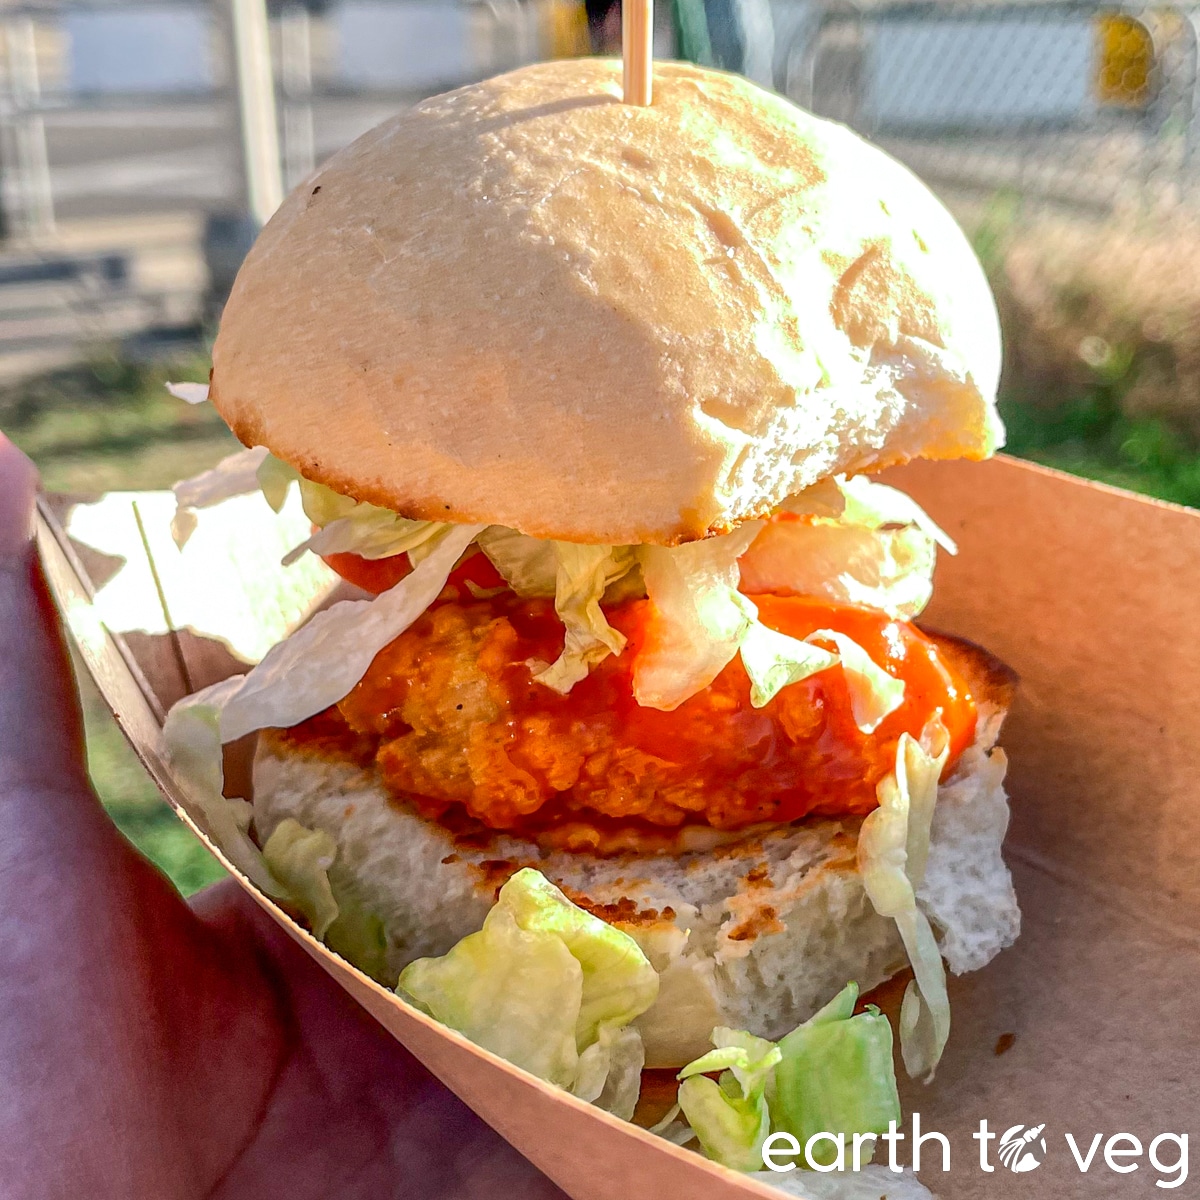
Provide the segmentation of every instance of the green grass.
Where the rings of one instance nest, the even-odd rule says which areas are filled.
[[[221,878],[224,871],[163,801],[151,779],[142,766],[81,665],[77,664],[86,730],[89,773],[99,797],[123,834],[170,877],[185,896]]]
[[[1135,418],[1122,414],[1117,389],[1099,388],[1051,407],[1008,397],[1000,406],[1008,430],[1007,452],[1068,472],[1185,505],[1200,507],[1200,449],[1186,433],[1160,418]]]
[[[141,366],[109,358],[37,379],[0,392],[0,427],[37,461],[48,489],[78,493],[165,487],[210,465],[237,446],[209,406],[190,407],[170,397],[162,386],[166,379],[203,379],[207,360],[196,358],[164,366]],[[1128,418],[1120,412],[1121,384],[1119,378],[1054,406],[1009,397],[1001,405],[1012,453],[1085,476],[1200,508],[1200,452],[1186,435],[1161,420]],[[221,869],[161,799],[89,680],[81,679],[91,776],[99,796],[125,835],[188,894],[220,877]]]
[[[168,379],[203,379],[208,367],[198,354],[195,359],[161,366],[133,365],[110,356],[0,391],[0,428],[37,462],[48,490],[87,494],[118,488],[138,489],[163,488],[212,464],[237,445],[209,406],[189,407],[167,394],[162,384]],[[165,872],[185,896],[221,877],[223,870],[166,805],[78,662],[86,732],[89,769],[97,794],[125,836]]]
[[[47,490],[93,494],[117,488],[166,488],[180,478],[206,467],[238,446],[210,405],[189,406],[171,397],[164,388],[166,379],[204,379],[208,362],[198,354],[193,358],[169,365],[134,364],[114,358],[100,358],[87,365],[55,372],[0,391],[0,428],[38,463]]]

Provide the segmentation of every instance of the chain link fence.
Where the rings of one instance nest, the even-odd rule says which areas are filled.
[[[1113,481],[1145,487],[1182,502],[1200,504],[1200,191],[1200,8],[1059,3],[834,3],[792,7],[776,66],[778,87],[801,104],[855,127],[907,164],[942,196],[972,237],[996,290],[1006,340],[1005,396],[1012,443],[1018,451]]]

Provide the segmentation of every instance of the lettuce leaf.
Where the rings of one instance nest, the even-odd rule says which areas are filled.
[[[841,508],[805,499],[817,489],[809,489],[781,505],[780,511],[811,517],[800,521],[783,520],[770,522],[742,559],[742,585],[748,593],[782,593],[816,597],[832,603],[857,605],[878,609],[895,618],[912,619],[924,609],[931,597],[937,544],[955,554],[955,544],[912,499],[896,489],[861,477],[825,481],[841,498]]]
[[[652,1005],[658,994],[658,976],[632,937],[577,907],[537,871],[527,867],[509,878],[479,932],[464,937],[445,956],[416,960],[402,971],[397,991],[442,1022],[517,1065],[621,1116],[630,1117],[637,1099],[644,1052],[640,1036],[629,1023]]]
[[[388,968],[388,946],[384,922],[378,914],[370,911],[353,897],[337,886],[335,878],[331,878],[332,891],[338,906],[338,916],[329,927],[324,940],[329,949],[384,986],[394,986],[397,975]]]
[[[622,633],[610,626],[600,606],[600,600],[611,583],[629,572],[636,562],[631,548],[556,542],[552,543],[556,562],[555,609],[565,627],[564,647],[556,662],[533,676],[537,681],[558,692],[565,693],[587,675],[590,667],[612,653],[620,654],[627,641]]]
[[[575,1083],[571,1090],[574,1095],[625,1120],[631,1120],[640,1094],[642,1070],[645,1062],[645,1050],[641,1034],[634,1027],[609,1024],[600,1027],[597,1040],[580,1054]]]
[[[784,687],[834,666],[840,661],[838,655],[804,641],[781,634],[755,620],[744,636],[740,649],[741,659],[751,683],[751,705],[756,708],[765,705]]]
[[[785,512],[793,515],[832,518],[839,518],[845,510],[846,499],[837,477],[828,478],[786,498],[776,507],[775,512]]]
[[[681,1108],[677,1100],[660,1120],[648,1129],[650,1133],[663,1138],[677,1145],[683,1146],[696,1138],[695,1132],[681,1118]]]
[[[257,475],[259,486],[270,507],[277,513],[282,509],[292,482],[298,483],[302,477],[298,471],[290,465],[268,454],[260,465]]]
[[[262,854],[265,864],[286,892],[282,898],[291,902],[304,916],[313,934],[346,961],[385,985],[394,982],[395,977],[388,978],[386,934],[382,918],[366,909],[344,890],[336,886],[332,872],[337,856],[336,842],[326,831],[308,829],[292,818],[285,818],[275,828],[263,847]]]
[[[455,563],[479,530],[479,526],[448,526],[440,535],[434,552],[394,588],[369,601],[344,601],[320,613],[289,638],[275,646],[255,669],[243,678],[242,687],[226,703],[221,715],[222,740],[228,742],[265,726],[288,728],[341,700],[361,680],[376,655],[414,622],[437,597]]]
[[[761,529],[761,522],[750,522],[730,534],[674,547],[644,546],[637,551],[651,607],[646,642],[633,665],[633,689],[637,703],[669,712],[711,683],[736,653],[758,613],[738,591],[739,559]]]
[[[445,523],[409,520],[387,510],[361,504],[355,512],[330,522],[288,553],[283,560],[284,565],[291,565],[307,552],[322,556],[341,553],[351,553],[370,560],[382,559],[409,552],[434,538],[447,527]]]
[[[198,405],[209,401],[209,387],[208,383],[184,382],[168,382],[164,385],[170,395],[190,405]]]
[[[307,552],[323,556],[338,553],[353,553],[367,559],[380,559],[415,550],[434,539],[449,526],[444,523],[405,519],[389,509],[353,500],[325,486],[303,478],[293,467],[273,457],[263,446],[233,454],[212,469],[174,486],[178,509],[172,526],[177,544],[182,546],[196,525],[192,511],[217,504],[232,497],[260,490],[274,511],[281,512],[292,482],[298,482],[304,511],[318,531],[284,556],[283,565],[291,565]]]
[[[415,960],[402,970],[397,990],[400,995],[482,1047],[541,1078],[568,1090],[577,1080],[579,1054],[574,1032],[582,994],[582,969],[562,940],[550,932],[522,930],[511,910],[501,899],[490,911],[481,930],[462,938],[445,956]]]
[[[221,746],[262,728],[293,726],[342,699],[362,677],[377,653],[408,628],[437,597],[455,563],[480,530],[479,526],[451,526],[440,534],[429,557],[395,587],[370,601],[344,601],[316,615],[311,621],[275,647],[246,675],[236,676],[182,699],[169,712],[163,730],[168,754],[195,809],[202,814],[212,836],[239,869],[272,896],[280,890],[248,835],[249,805],[224,798]]]
[[[366,559],[375,560],[411,552],[426,545],[448,527],[447,523],[413,520],[402,517],[392,510],[352,499],[327,487],[304,478],[284,465],[284,470],[272,466],[259,473],[259,481],[270,503],[286,495],[286,483],[289,473],[298,481],[304,510],[317,529],[309,539],[292,549],[284,559],[284,565],[290,565],[308,551],[323,556],[338,553],[352,553]],[[413,555],[414,566],[419,559]]]
[[[553,542],[534,538],[503,526],[490,526],[480,534],[478,541],[483,552],[513,591],[525,598],[552,597],[556,594],[558,567],[558,560]]]
[[[917,904],[915,890],[924,874],[932,818],[940,775],[949,754],[949,739],[940,721],[935,718],[918,742],[906,733],[899,739],[895,769],[878,784],[879,807],[864,819],[858,842],[858,867],[867,893],[876,912],[895,921],[915,975],[902,1001],[900,1028],[902,1054],[908,1074],[931,1079],[949,1035],[950,1013],[944,965],[929,920]]]
[[[247,800],[226,798],[223,793],[223,764],[220,714],[224,704],[241,688],[244,676],[234,676],[177,703],[168,715],[164,730],[168,753],[180,782],[190,802],[190,812],[199,816],[207,834],[234,866],[267,895],[278,898],[285,893],[264,862],[261,852],[248,834],[253,812]]]
[[[853,716],[857,726],[865,734],[871,734],[887,716],[902,704],[905,691],[905,682],[892,676],[874,662],[862,647],[850,637],[838,631],[824,629],[813,632],[805,641],[830,641],[835,644],[850,693]]]
[[[266,447],[257,447],[236,452],[224,458],[214,467],[175,485],[176,512],[172,521],[172,534],[177,545],[182,548],[196,528],[195,509],[211,507],[233,497],[251,493],[259,489],[258,473],[265,459],[269,457]]]
[[[755,603],[738,590],[740,560],[761,530],[761,522],[751,522],[729,535],[672,548],[647,546],[637,550],[651,606],[645,642],[633,666],[633,691],[638,704],[670,711],[710,684],[738,651],[751,682],[751,704],[760,708],[784,687],[841,662],[846,673],[856,722],[868,734],[903,701],[904,685],[873,662],[862,647],[844,634],[822,629],[801,641],[762,626]],[[835,642],[836,655],[812,644],[820,639]]]
[[[681,1082],[677,1102],[708,1157],[736,1170],[751,1171],[762,1169],[762,1146],[771,1130],[771,1118],[765,1093],[773,1070],[781,1058],[781,1052],[775,1044],[742,1031],[718,1027],[711,1037],[716,1048],[683,1068],[678,1077]],[[704,1072],[722,1071],[719,1082],[706,1077]]]
[[[770,1102],[773,1130],[792,1134],[803,1148],[816,1133],[845,1134],[887,1132],[890,1121],[900,1121],[901,1112],[893,1064],[891,1026],[874,1005],[856,1016],[853,1012],[858,993],[857,984],[851,983],[815,1015],[779,1042],[781,1059],[775,1071]],[[812,1161],[826,1167],[837,1159],[834,1145],[822,1140],[813,1146]]]
[[[952,555],[957,553],[957,545],[929,516],[915,500],[899,490],[872,480],[865,476],[855,476],[839,480],[839,485],[845,499],[845,507],[841,519],[846,524],[878,529],[888,526],[914,526]]]
[[[829,520],[771,522],[741,560],[742,586],[750,594],[769,593],[809,596],[834,604],[875,608],[894,618],[910,620],[922,612],[932,596],[936,551],[934,542],[914,525],[895,529],[872,529]]]
[[[535,870],[527,868],[514,875],[500,895],[523,929],[554,933],[566,945],[583,969],[584,985],[576,1033],[581,1050],[596,1041],[601,1026],[614,1023],[624,1025],[648,1009],[658,996],[659,977],[634,939],[569,901],[562,891]]]
[[[297,472],[295,477],[298,484],[304,510],[309,519],[317,526],[323,527],[363,509],[372,510],[376,506],[362,504],[351,497],[342,494],[326,486],[307,479]]]
[[[264,844],[262,854],[268,869],[286,889],[289,897],[306,918],[314,937],[322,941],[340,913],[329,882],[328,871],[336,858],[336,844],[331,835],[321,830],[309,830],[291,817],[282,820]]]
[[[924,882],[929,852],[933,818],[940,778],[949,754],[949,733],[939,715],[935,714],[927,724],[918,743],[910,739],[905,745],[905,753],[897,756],[896,772],[898,786],[910,797],[906,846],[906,873],[914,889],[918,891]]]
[[[816,1133],[881,1133],[901,1115],[892,1058],[892,1033],[886,1018],[873,1006],[855,1016],[858,986],[851,982],[815,1015],[776,1044],[742,1031],[719,1028],[713,1032],[714,1049],[680,1071],[679,1105],[709,1157],[735,1169],[752,1172],[762,1168],[762,1146],[770,1132],[789,1132],[803,1147]],[[833,1145],[819,1142],[814,1147],[813,1162],[824,1167],[836,1160]],[[673,1111],[661,1123],[664,1129],[675,1129]],[[718,1082],[706,1077],[706,1073],[722,1071]]]

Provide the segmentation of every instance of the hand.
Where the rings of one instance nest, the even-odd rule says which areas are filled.
[[[7,1200],[202,1200],[317,1200],[521,1197],[540,1200],[562,1194],[439,1083],[345,994],[229,880],[202,893],[190,906],[117,834],[91,791],[84,764],[81,716],[59,628],[29,537],[36,474],[32,465],[0,434],[0,1180]]]

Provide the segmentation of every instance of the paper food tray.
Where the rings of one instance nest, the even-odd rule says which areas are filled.
[[[901,1080],[907,1133],[915,1109],[923,1129],[942,1132],[951,1145],[951,1170],[943,1175],[938,1146],[926,1147],[922,1181],[948,1200],[1001,1196],[1112,1197],[1160,1193],[1144,1153],[1136,1174],[1108,1168],[1101,1148],[1084,1174],[1064,1141],[1070,1132],[1085,1154],[1095,1134],[1131,1133],[1146,1147],[1158,1134],[1200,1130],[1200,634],[1200,515],[1001,457],[985,464],[915,464],[887,476],[914,496],[959,543],[959,556],[941,559],[933,603],[922,621],[982,644],[1020,672],[1022,687],[1000,742],[1009,755],[1013,816],[1006,851],[1025,918],[1018,943],[979,973],[950,980],[954,1030],[936,1080],[930,1087]],[[538,1081],[415,1011],[333,955],[237,874],[188,812],[165,755],[160,722],[179,695],[230,673],[325,600],[333,579],[315,559],[294,603],[276,604],[246,593],[229,646],[195,634],[189,605],[187,559],[162,541],[162,494],[124,495],[84,521],[67,497],[44,498],[39,504],[38,543],[50,583],[84,662],[139,757],[179,815],[277,922],[427,1067],[576,1200],[724,1200],[781,1193],[708,1162]],[[995,1160],[993,1173],[981,1171],[976,1133],[983,1118],[993,1131],[1045,1123],[1048,1151],[1035,1176],[1014,1174]],[[272,549],[231,557],[222,586],[254,590]]]

